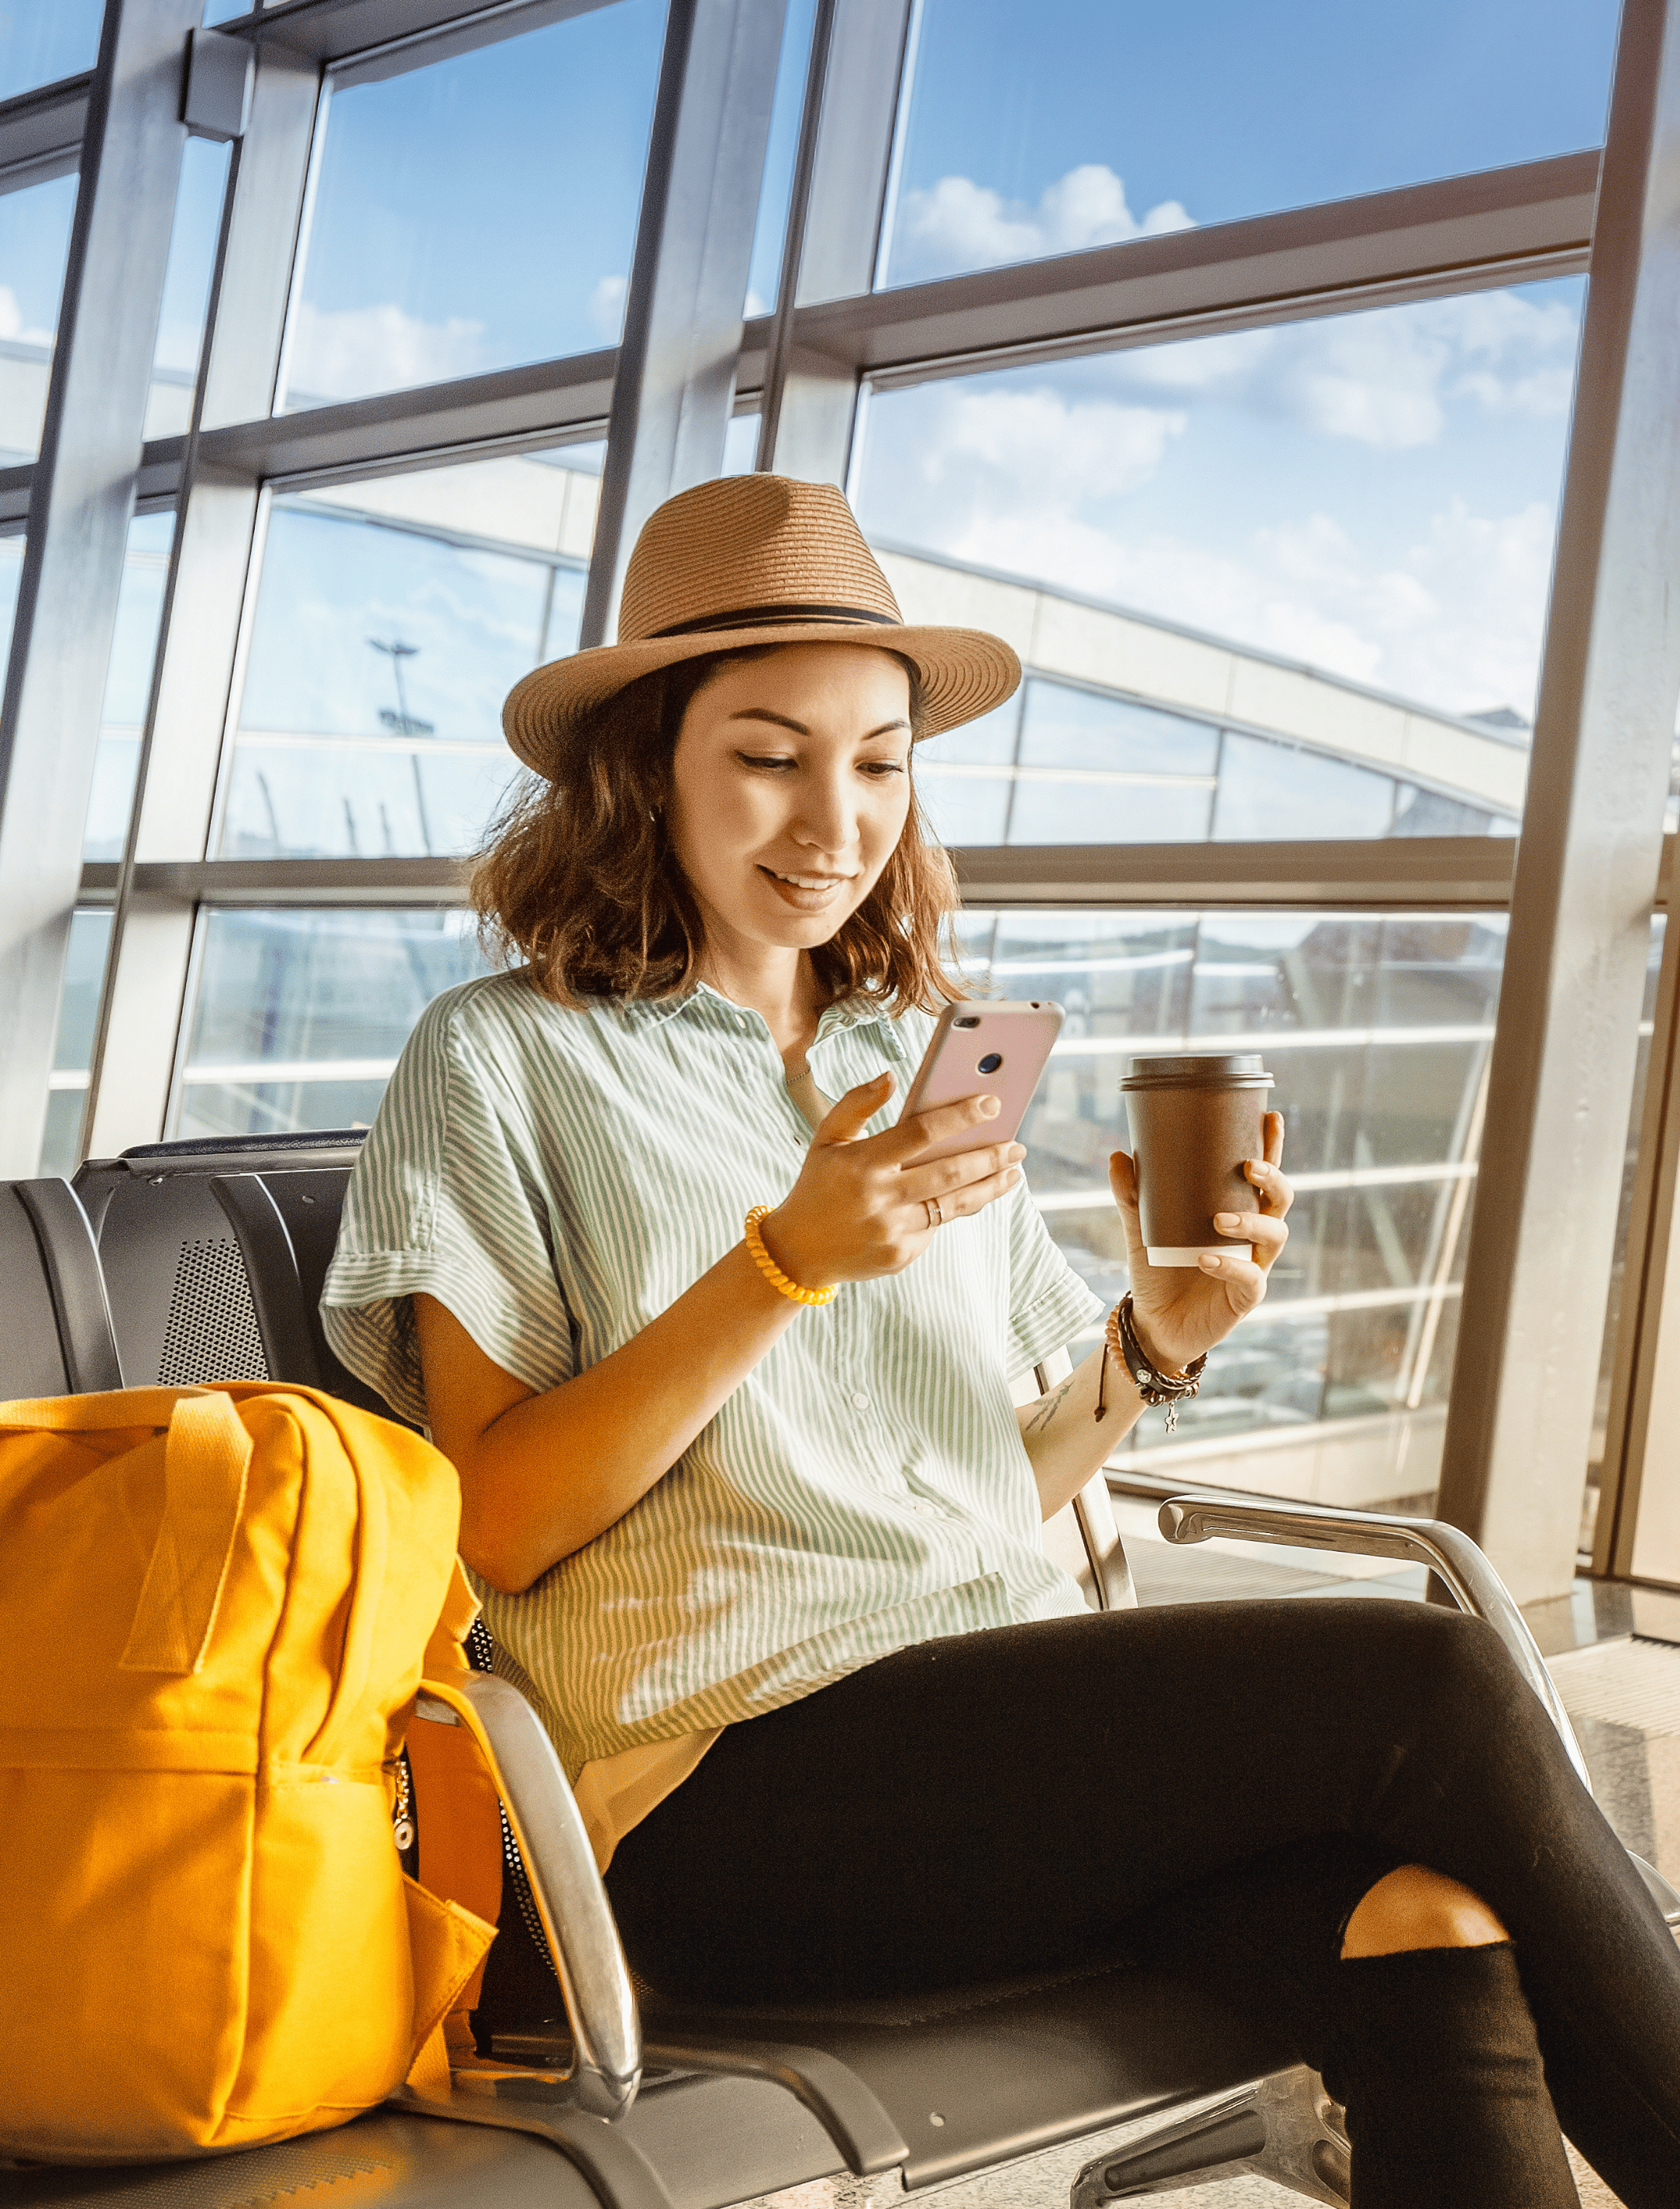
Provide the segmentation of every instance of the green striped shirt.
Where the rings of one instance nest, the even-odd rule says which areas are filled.
[[[741,1720],[795,1700],[889,1652],[932,1637],[1083,1610],[1077,1586],[1042,1553],[1039,1497],[1011,1399],[1010,1381],[1091,1323],[1102,1309],[1052,1243],[1024,1184],[975,1216],[949,1222],[902,1273],[843,1285],[831,1305],[803,1310],[660,1481],[617,1522],[519,1596],[483,1589],[490,1629],[547,1722],[569,1772],[633,1746]],[[557,1007],[513,973],[465,984],[430,1005],[402,1056],[352,1178],[322,1304],[327,1337],[339,1357],[408,1418],[427,1417],[409,1297],[423,1290],[447,1306],[492,1360],[539,1393],[562,1383],[638,1334],[741,1239],[747,1209],[787,1195],[812,1138],[765,1020],[702,984],[682,997]],[[891,1125],[933,1024],[921,1012],[893,1019],[862,995],[828,1008],[807,1056],[819,1089],[836,1098],[888,1066],[897,1086],[867,1133]]]

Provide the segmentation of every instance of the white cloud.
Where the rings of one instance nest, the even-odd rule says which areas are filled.
[[[9,286],[0,285],[0,339],[30,345],[53,346],[55,337],[54,330],[36,327],[26,327],[15,293]]]
[[[1188,422],[1185,412],[1066,398],[1052,388],[966,390],[956,386],[920,420],[921,438],[897,488],[903,514],[920,517],[914,538],[938,552],[1155,614],[1455,713],[1506,704],[1531,715],[1554,524],[1550,506],[1536,500],[1508,515],[1477,515],[1453,499],[1399,555],[1376,556],[1347,523],[1316,510],[1290,525],[1233,533],[1228,544],[1201,543],[1157,523],[1148,529],[1128,527],[1123,495],[1147,480]],[[1389,434],[1405,425],[1396,411]]]
[[[925,454],[925,478],[973,501],[985,497],[988,482],[1007,488],[1030,485],[1035,499],[1052,503],[1125,494],[1152,476],[1171,437],[1181,433],[1187,419],[1182,412],[1101,401],[1065,402],[1053,391],[963,388],[958,386],[943,415],[941,437]]]
[[[588,317],[607,344],[615,345],[621,340],[628,279],[623,274],[609,274],[601,278],[593,288],[588,304]]]
[[[299,305],[288,371],[288,390],[295,397],[344,398],[450,380],[475,373],[483,364],[483,323],[461,317],[430,323],[389,302],[357,309],[322,310],[306,301]]]
[[[1115,357],[1113,380],[1122,390],[1203,394],[1262,414],[1295,421],[1317,434],[1395,452],[1438,442],[1455,401],[1469,402],[1486,414],[1539,419],[1563,416],[1569,403],[1579,327],[1573,310],[1557,301],[1539,302],[1498,291],[1147,348]]]
[[[997,190],[958,175],[904,194],[897,211],[891,256],[893,281],[903,282],[1069,252],[1191,226],[1191,219],[1178,201],[1162,202],[1139,220],[1130,211],[1122,179],[1106,165],[1084,163],[1046,188],[1035,207],[1021,201],[1005,201]]]

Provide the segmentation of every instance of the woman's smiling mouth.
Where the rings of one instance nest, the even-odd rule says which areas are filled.
[[[815,910],[830,901],[837,892],[856,877],[852,875],[781,874],[759,863],[759,870],[783,900],[803,910]]]

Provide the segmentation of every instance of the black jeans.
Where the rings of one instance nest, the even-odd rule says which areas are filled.
[[[992,1630],[912,1646],[760,1718],[731,1726],[691,1778],[620,1845],[606,1882],[633,1965],[671,1995],[717,2001],[821,2000],[1017,1977],[1115,1943],[1132,1922],[1139,1941],[1275,2005],[1305,2061],[1316,2062],[1343,1926],[1366,1887],[1394,1865],[1418,1862],[1462,1881],[1486,1900],[1509,1929],[1563,2129],[1634,2209],[1680,2200],[1680,1953],[1620,1843],[1576,1779],[1549,1722],[1490,1627],[1426,1605],[1360,1598],[1161,1607]]]

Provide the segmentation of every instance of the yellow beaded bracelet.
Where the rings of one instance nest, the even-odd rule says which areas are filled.
[[[818,1291],[806,1288],[791,1280],[776,1264],[765,1246],[759,1224],[770,1213],[772,1207],[760,1204],[747,1213],[745,1223],[745,1236],[749,1252],[758,1270],[781,1294],[801,1304],[817,1306],[830,1304],[837,1292],[835,1285]]]

